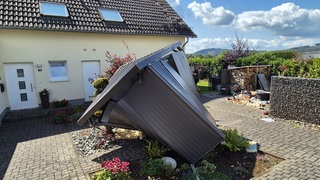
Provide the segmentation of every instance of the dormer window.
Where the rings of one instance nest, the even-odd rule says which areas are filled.
[[[103,8],[99,8],[99,11],[101,16],[103,20],[107,21],[122,22],[123,22],[122,16],[121,15],[117,9],[111,9]]]
[[[42,15],[51,16],[68,17],[69,15],[65,4],[61,3],[42,2],[40,2],[40,12]]]

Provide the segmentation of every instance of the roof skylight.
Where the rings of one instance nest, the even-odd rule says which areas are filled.
[[[121,15],[117,9],[111,9],[103,8],[99,8],[100,14],[102,18],[106,21],[112,21],[119,22],[123,22],[122,16]]]
[[[40,2],[40,13],[44,15],[53,16],[68,17],[69,15],[65,4],[59,3],[42,2]]]

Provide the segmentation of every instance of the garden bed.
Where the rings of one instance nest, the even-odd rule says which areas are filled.
[[[254,177],[258,177],[268,172],[272,168],[276,165],[283,161],[284,159],[274,156],[270,154],[259,151],[256,153],[247,153],[246,151],[234,152],[229,151],[225,150],[221,151],[221,148],[218,147],[217,150],[206,156],[205,159],[209,162],[213,163],[216,167],[216,171],[223,174],[227,175],[230,179],[245,180],[250,179]],[[143,161],[143,159],[131,162],[130,161],[130,166],[133,179],[146,179],[148,178],[139,174],[140,165]],[[171,153],[178,163],[178,167],[184,162],[182,158],[178,155],[174,153]],[[178,173],[171,179],[181,179],[182,175]]]
[[[244,151],[236,152],[236,153],[228,151],[222,151],[218,152],[214,151],[217,152],[211,160],[211,162],[217,167],[216,170],[218,172],[227,175],[230,179],[245,180],[261,176],[269,171],[276,165],[283,161],[283,159],[261,151],[258,151],[258,153],[248,153]],[[131,177],[136,180],[143,180],[143,179],[147,180],[148,177],[139,173],[141,168],[141,164],[146,160],[144,159],[138,159],[140,160],[131,161],[130,163]],[[178,163],[178,167],[185,162],[182,157],[174,153],[169,154],[176,159]],[[170,179],[182,179],[182,173],[177,173]],[[90,176],[93,180],[93,173],[91,173]]]
[[[217,171],[223,173],[227,175],[232,179],[250,179],[254,177],[258,177],[266,173],[273,167],[283,161],[284,159],[280,158],[264,152],[260,151],[256,153],[249,153],[244,150],[237,152],[233,152],[229,151],[222,147],[215,148],[214,154],[207,154],[208,159],[211,159],[211,162],[217,166]]]
[[[258,177],[268,172],[271,168],[280,163],[283,159],[261,151],[254,153],[249,153],[244,150],[233,152],[228,149],[224,145],[220,145],[205,156],[202,160],[195,164],[196,167],[200,166],[200,163],[204,160],[214,165],[217,176],[222,174],[223,179],[228,176],[231,179],[249,179],[254,177]],[[137,144],[137,140],[131,139],[125,140],[125,143],[130,146],[123,145],[123,140],[107,141],[105,145],[99,150],[105,150],[107,154],[104,156],[99,157],[99,164],[106,160],[110,160],[110,155],[112,155],[130,163],[129,167],[132,179],[148,179],[147,175],[141,175],[140,171],[143,163],[147,161],[148,155],[141,155],[147,153],[144,149],[147,144],[144,140],[139,140],[139,147],[132,148],[130,144]],[[75,140],[75,136],[86,139],[86,145],[88,145],[93,152],[92,145],[95,144],[97,139],[93,138],[92,133],[96,133],[100,134],[100,132],[96,132],[102,130],[84,130],[73,134],[73,137],[78,148],[78,153],[84,157],[87,153],[80,153],[85,148],[79,145],[79,140]],[[181,165],[186,163],[185,159],[170,149],[165,155],[174,158],[177,162],[177,167],[174,174],[171,179],[182,179],[186,171],[182,171]],[[125,159],[121,158],[121,154],[127,154],[126,157],[131,157],[130,153],[137,153],[139,150],[140,158],[135,158],[135,160]],[[122,146],[124,152],[112,152],[112,147],[117,146],[117,144]],[[192,173],[191,167],[187,173]],[[89,176],[92,177],[94,172]]]

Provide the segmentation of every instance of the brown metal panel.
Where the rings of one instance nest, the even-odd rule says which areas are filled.
[[[169,53],[178,48],[181,44],[181,42],[177,42],[170,45],[139,59],[136,61],[127,64],[119,68],[115,74],[111,78],[107,86],[95,99],[90,105],[77,122],[79,125],[83,125],[93,114],[107,103],[111,98],[118,100],[127,90],[129,86],[133,83],[131,80],[139,76],[139,72],[143,69],[150,63],[157,60],[163,56]]]
[[[185,57],[181,52],[176,53],[172,50],[177,49],[177,43],[156,52],[135,62],[128,64],[120,68],[112,78],[109,84],[106,88],[89,107],[77,123],[82,124],[91,117],[94,112],[101,108],[105,108],[101,121],[107,124],[120,127],[135,128],[143,131],[156,138],[164,144],[178,153],[191,163],[195,163],[216,146],[223,141],[224,137],[223,133],[216,127],[214,119],[202,104],[197,94],[191,89],[196,86],[193,81],[190,70],[187,64]]]
[[[209,121],[204,113],[198,111],[190,105],[191,103],[180,97],[186,95],[179,89],[175,89],[168,85],[166,81],[175,81],[174,78],[164,80],[161,73],[148,69],[147,69],[141,80],[141,83],[135,83],[123,99],[125,101],[140,115],[134,120],[142,130],[153,136],[169,147],[177,152],[191,163],[195,163],[222,141],[223,141],[223,134]],[[159,66],[155,68],[160,68],[160,64]]]
[[[179,94],[182,94],[180,98],[184,99],[189,102],[192,107],[199,112],[200,112],[205,115],[207,119],[214,123],[215,121],[213,117],[211,115],[205,108],[202,104],[199,98],[198,91],[196,95],[194,93],[184,81],[180,76],[172,67],[168,65],[166,61],[161,61],[161,63],[168,71],[169,72],[161,70],[163,68],[156,68],[154,69],[159,71],[158,73],[162,76],[164,81],[168,83],[171,86],[178,91]],[[151,65],[155,66],[155,63]],[[159,66],[159,63],[156,65]],[[174,78],[174,80],[171,79]]]
[[[194,81],[194,79],[192,75],[192,72],[189,65],[188,61],[186,61],[186,59],[185,55],[183,51],[179,51],[179,52],[172,53],[173,59],[176,66],[177,71],[181,77],[188,86],[199,99],[200,97],[198,91],[198,90]]]

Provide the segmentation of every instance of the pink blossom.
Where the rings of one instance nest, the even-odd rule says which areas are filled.
[[[121,162],[119,158],[115,157],[111,160],[117,163],[120,163]]]
[[[111,160],[107,160],[103,162],[102,161],[101,167],[106,169],[111,172],[111,174],[115,175],[115,174],[124,172],[128,172],[129,170],[129,162],[121,162],[121,160],[119,158],[115,157]]]
[[[105,161],[101,163],[101,168],[106,168],[107,166],[108,161]]]
[[[110,170],[117,169],[118,165],[119,164],[113,161],[109,161],[107,165],[107,169]]]
[[[121,167],[120,171],[125,172],[129,171],[129,166],[128,168],[129,163],[127,162],[121,162]]]

